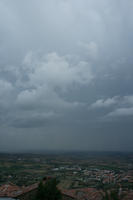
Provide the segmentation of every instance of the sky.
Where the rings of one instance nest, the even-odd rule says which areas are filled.
[[[133,55],[133,0],[71,0],[25,0],[21,1],[15,0],[0,0],[0,151],[17,151],[40,150],[61,150],[104,151],[133,151]]]

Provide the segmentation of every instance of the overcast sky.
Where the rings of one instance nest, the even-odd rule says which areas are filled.
[[[133,45],[133,0],[126,0],[46,0],[0,0],[0,151],[45,150],[96,150],[133,151]]]

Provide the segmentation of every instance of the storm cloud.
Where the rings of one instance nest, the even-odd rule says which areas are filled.
[[[133,46],[133,15],[132,11],[133,5],[133,1],[115,0],[45,0],[14,1],[6,0],[1,0],[0,3],[0,139],[0,151],[42,150],[108,150],[133,151],[132,145],[133,137],[132,133],[133,129],[133,60],[132,56]]]

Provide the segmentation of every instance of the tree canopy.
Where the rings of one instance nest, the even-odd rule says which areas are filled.
[[[62,196],[60,191],[58,190],[57,185],[57,180],[55,179],[49,179],[51,180],[47,180],[44,185],[43,181],[40,182],[38,188],[36,198],[38,200],[60,200]]]

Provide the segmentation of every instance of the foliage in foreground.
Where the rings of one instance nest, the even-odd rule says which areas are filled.
[[[37,195],[36,196],[36,200],[60,200],[62,199],[62,195],[61,193],[56,186],[57,186],[57,180],[55,179],[50,179],[49,181],[48,179],[44,185],[42,181],[41,181],[38,187]]]

